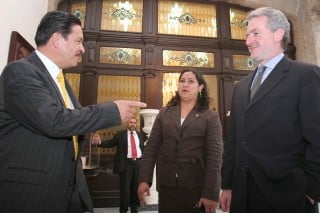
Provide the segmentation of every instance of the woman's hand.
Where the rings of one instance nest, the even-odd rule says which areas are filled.
[[[220,206],[222,210],[222,211],[227,212],[231,211],[230,210],[230,206],[232,194],[230,193],[233,191],[229,190],[223,190],[220,197]]]
[[[145,182],[141,182],[139,185],[138,190],[138,195],[140,202],[140,204],[143,208],[146,204],[145,199],[145,194],[147,194],[147,196],[150,196],[150,189],[149,184]]]
[[[200,198],[199,203],[198,201],[198,206],[199,208],[203,206],[204,206],[205,212],[206,213],[215,213],[217,205],[217,202],[213,200],[211,200],[204,198]]]

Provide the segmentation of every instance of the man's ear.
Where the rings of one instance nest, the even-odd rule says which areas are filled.
[[[56,32],[54,33],[53,33],[50,39],[51,44],[55,47],[58,47],[59,41],[61,39],[62,35],[60,33]]]
[[[274,38],[276,42],[281,42],[284,36],[285,31],[284,30],[283,28],[281,28],[277,29],[274,33]]]

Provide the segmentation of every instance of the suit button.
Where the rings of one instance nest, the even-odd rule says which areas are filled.
[[[242,144],[245,145],[247,144],[247,141],[241,141]]]
[[[75,157],[73,157],[75,156],[71,157],[71,161],[74,162],[75,162]]]
[[[71,187],[72,185],[72,181],[68,181],[67,183],[67,187]]]
[[[243,165],[242,169],[245,174],[249,176],[250,174],[250,169],[248,165],[244,166]]]

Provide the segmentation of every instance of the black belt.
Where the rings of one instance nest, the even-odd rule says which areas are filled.
[[[128,161],[133,161],[140,160],[142,158],[127,158]]]

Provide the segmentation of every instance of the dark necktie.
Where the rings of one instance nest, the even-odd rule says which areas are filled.
[[[132,153],[132,158],[137,158],[137,152],[135,140],[133,133],[133,131],[131,131],[130,134],[131,147]]]
[[[252,99],[255,94],[259,88],[261,84],[261,79],[262,81],[263,74],[266,68],[265,66],[261,65],[258,67],[257,74],[252,85],[250,98]]]

